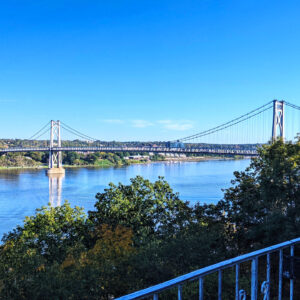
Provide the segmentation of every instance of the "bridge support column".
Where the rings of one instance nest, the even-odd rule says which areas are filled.
[[[61,147],[60,123],[60,121],[55,121],[51,120],[50,140],[49,161],[49,168],[47,172],[49,174],[62,174],[66,173],[62,166],[62,155],[61,151],[54,150],[54,148],[59,147]]]
[[[273,100],[273,115],[272,134],[272,141],[275,141],[278,137],[284,140],[285,123],[284,116],[284,101]]]

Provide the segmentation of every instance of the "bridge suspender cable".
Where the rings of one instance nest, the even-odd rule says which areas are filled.
[[[179,139],[182,142],[197,138],[216,132],[224,129],[242,122],[259,114],[271,108],[270,104],[274,103],[272,102],[274,101],[269,101],[269,102],[262,106],[249,112],[249,113],[243,115],[239,117],[215,127],[208,130],[203,131],[199,133],[189,136]],[[265,109],[266,106],[270,106],[266,108]]]
[[[211,131],[210,131],[206,133],[200,134],[196,137],[198,138],[220,131],[235,125],[252,118],[253,117],[260,114],[265,111],[266,111],[273,107],[272,106],[265,108],[265,109],[258,112],[257,113],[247,117],[248,118],[245,118],[234,123],[230,123],[230,124],[224,127]]]

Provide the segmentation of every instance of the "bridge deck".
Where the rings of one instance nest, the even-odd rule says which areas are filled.
[[[55,152],[60,151],[85,152],[144,152],[163,153],[186,154],[207,154],[230,155],[257,156],[257,150],[231,149],[197,148],[178,148],[156,147],[51,147],[27,147],[25,148],[14,148],[0,149],[0,153],[23,152],[40,152],[51,151]]]

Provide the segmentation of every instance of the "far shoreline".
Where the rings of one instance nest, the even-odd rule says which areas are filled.
[[[164,160],[150,161],[152,160],[146,161],[132,161],[127,164],[123,164],[119,165],[117,164],[109,166],[104,166],[91,164],[83,165],[63,165],[63,167],[67,169],[76,168],[86,168],[105,169],[109,168],[122,167],[139,164],[165,163],[189,162],[202,162],[206,161],[227,160],[242,160],[250,158],[245,156],[233,157],[222,157],[214,156],[210,157],[202,156],[200,157],[168,157]],[[9,167],[1,166],[0,171],[28,170],[44,170],[48,169],[48,165],[40,165],[36,166],[7,166]]]

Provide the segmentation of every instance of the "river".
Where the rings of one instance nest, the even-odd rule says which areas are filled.
[[[104,190],[110,182],[116,183],[120,182],[125,183],[130,183],[130,178],[140,175],[152,181],[156,180],[158,176],[164,176],[175,192],[179,192],[181,199],[190,201],[191,204],[199,202],[202,203],[215,203],[222,198],[222,188],[230,187],[230,180],[233,179],[233,172],[236,170],[244,170],[249,164],[249,160],[211,160],[199,162],[190,162],[139,164],[116,168],[99,169],[95,168],[72,168],[66,169],[66,173],[64,177],[56,177],[48,178],[45,173],[45,170],[0,170],[0,237],[6,232],[13,229],[16,225],[22,224],[24,217],[34,214],[35,209],[50,202],[54,206],[60,205],[66,199],[70,202],[72,206],[78,205],[87,211],[93,209],[95,201],[95,194]]]

